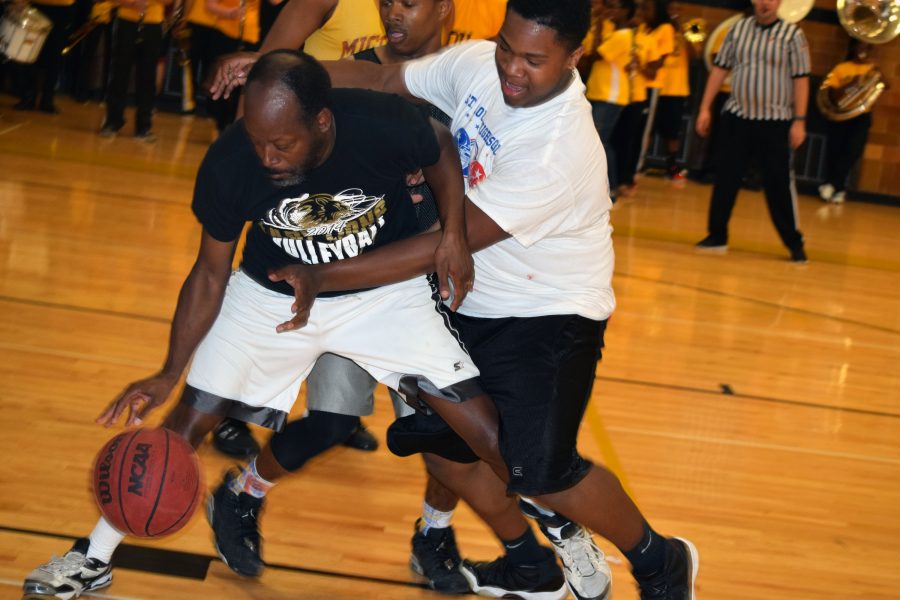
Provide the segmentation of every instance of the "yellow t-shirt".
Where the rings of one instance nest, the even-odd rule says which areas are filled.
[[[634,35],[632,29],[618,29],[603,40],[596,49],[599,57],[592,65],[586,86],[586,97],[592,101],[602,101],[615,104],[626,105],[629,101],[629,80],[624,67],[631,61],[631,55]]]
[[[386,44],[386,38],[375,0],[339,0],[332,15],[325,24],[308,38],[304,45],[304,51],[319,60],[336,60],[351,57],[354,53],[374,47]]]
[[[96,20],[101,23],[106,24],[110,23],[112,19],[112,10],[114,7],[114,3],[110,0],[103,0],[94,3],[91,8],[90,19],[92,20]]]
[[[823,83],[826,87],[839,88],[847,85],[856,77],[861,76],[866,74],[874,68],[874,64],[870,63],[858,63],[854,61],[846,61],[838,64],[829,72]]]
[[[246,11],[245,16],[242,37],[243,41],[252,44],[259,42],[259,22],[260,0],[245,0]],[[215,21],[215,28],[227,36],[233,39],[237,39],[241,33],[240,19],[228,19],[216,16]],[[239,7],[241,0],[219,0],[219,5],[226,10]]]
[[[655,44],[651,43],[648,55],[648,60],[653,61],[670,54],[675,50],[675,29],[670,23],[664,23],[649,33],[653,40],[655,40]],[[655,79],[647,81],[647,86],[651,88],[662,88],[661,73],[662,67],[657,72]]]
[[[452,25],[448,33],[447,44],[454,44],[473,39],[491,39],[499,32],[505,17],[507,0],[455,0],[454,5]]]
[[[675,48],[666,58],[664,63],[657,74],[657,80],[660,84],[660,96],[686,97],[690,95],[689,78],[689,58],[687,45],[682,34],[678,34],[675,38]]]
[[[190,23],[207,27],[215,28],[217,17],[209,12],[206,7],[205,0],[185,0],[190,3],[187,7],[185,19]]]
[[[637,29],[635,34],[633,51],[637,58],[639,63],[643,65],[650,60],[654,50],[655,40],[647,31],[645,25],[641,24]],[[639,70],[635,72],[630,81],[631,85],[630,102],[644,102],[647,98],[647,79]]]
[[[149,0],[147,9],[144,13],[143,24],[161,24],[164,18],[164,5],[158,0]],[[124,20],[137,23],[141,20],[141,12],[131,8],[120,6],[118,13],[118,17]]]

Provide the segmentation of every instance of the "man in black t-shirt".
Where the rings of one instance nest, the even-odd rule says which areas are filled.
[[[98,418],[99,424],[112,425],[128,410],[127,425],[136,425],[166,400],[193,355],[183,395],[162,424],[196,446],[225,415],[276,429],[284,424],[302,381],[322,352],[333,352],[355,360],[380,381],[403,392],[409,401],[417,397],[452,424],[459,420],[460,402],[492,411],[492,404],[476,384],[477,370],[434,306],[439,296],[448,300],[453,280],[455,309],[474,280],[471,258],[466,242],[460,165],[450,132],[433,127],[413,106],[394,96],[358,90],[331,90],[327,73],[314,59],[293,51],[277,51],[262,57],[248,79],[245,119],[226,131],[210,148],[197,175],[193,208],[203,228],[198,257],[183,286],[175,312],[166,362],[157,374],[131,384]],[[288,331],[277,325],[295,301],[291,285],[269,279],[270,270],[292,264],[335,263],[416,233],[414,210],[406,188],[406,174],[421,168],[435,191],[443,228],[441,247],[425,263],[437,262],[439,289],[433,291],[425,277],[371,289],[325,294],[303,331]],[[110,557],[124,536],[102,517],[89,538],[79,540],[63,561],[55,559],[33,571],[25,580],[25,593],[75,596],[110,584]],[[261,507],[261,493],[283,472],[268,446],[240,477],[230,477],[210,500],[210,510],[255,519]],[[241,526],[216,528],[214,537],[221,554],[240,558],[228,566],[250,576],[261,569],[258,533]],[[231,263],[245,222],[250,221],[240,270],[231,274]],[[254,549],[242,554],[234,548]]]

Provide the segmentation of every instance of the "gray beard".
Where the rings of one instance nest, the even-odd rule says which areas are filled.
[[[298,185],[305,180],[305,173],[296,173],[286,178],[280,179],[271,179],[272,184],[276,187],[280,188],[284,188],[293,186]]]

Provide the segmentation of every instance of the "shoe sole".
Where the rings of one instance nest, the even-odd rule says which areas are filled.
[[[562,600],[567,597],[568,593],[567,583],[564,583],[558,590],[542,592],[512,591],[490,586],[480,586],[474,573],[469,570],[464,566],[460,566],[460,571],[468,582],[472,591],[478,595],[495,598],[518,598],[522,600]]]
[[[84,588],[81,592],[77,592],[65,593],[60,595],[55,593],[42,593],[39,589],[40,584],[29,584],[26,582],[23,587],[23,595],[22,600],[46,600],[50,599],[65,600],[72,600],[79,597],[82,594],[105,588],[111,585],[112,581],[112,574],[110,571],[106,578],[100,580],[89,587]]]
[[[569,582],[567,578],[566,584],[573,597],[577,600],[608,600],[611,598],[612,590],[612,579],[603,592],[598,596],[590,597],[579,594]]]
[[[695,546],[688,540],[683,538],[675,537],[673,538],[683,543],[688,551],[687,559],[689,560],[691,572],[691,577],[690,594],[685,600],[695,600],[696,596],[695,591],[695,585],[699,569],[699,554]]]
[[[233,572],[244,577],[253,578],[258,578],[261,574],[263,570],[262,567],[257,573],[249,573],[240,571],[236,569],[230,564],[225,556],[220,549],[215,534],[215,530],[213,526],[214,510],[214,499],[212,495],[207,498],[206,514],[208,522],[213,532],[213,541],[216,552],[224,564]]]
[[[612,580],[610,577],[609,582],[603,592],[597,596],[585,596],[576,591],[574,587],[569,582],[568,578],[566,578],[566,584],[568,589],[576,600],[610,600],[612,593]],[[564,573],[568,574],[568,569],[564,569]]]
[[[727,253],[727,246],[715,246],[709,247],[699,246],[695,246],[695,251],[702,253],[715,254],[723,254]]]

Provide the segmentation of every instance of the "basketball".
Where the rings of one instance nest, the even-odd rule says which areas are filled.
[[[166,428],[132,430],[116,435],[102,448],[95,459],[93,473],[93,487],[96,499],[101,511],[111,524],[122,532],[141,537],[157,537],[175,533],[188,522],[198,503],[202,487],[198,460],[193,449],[187,441]]]

